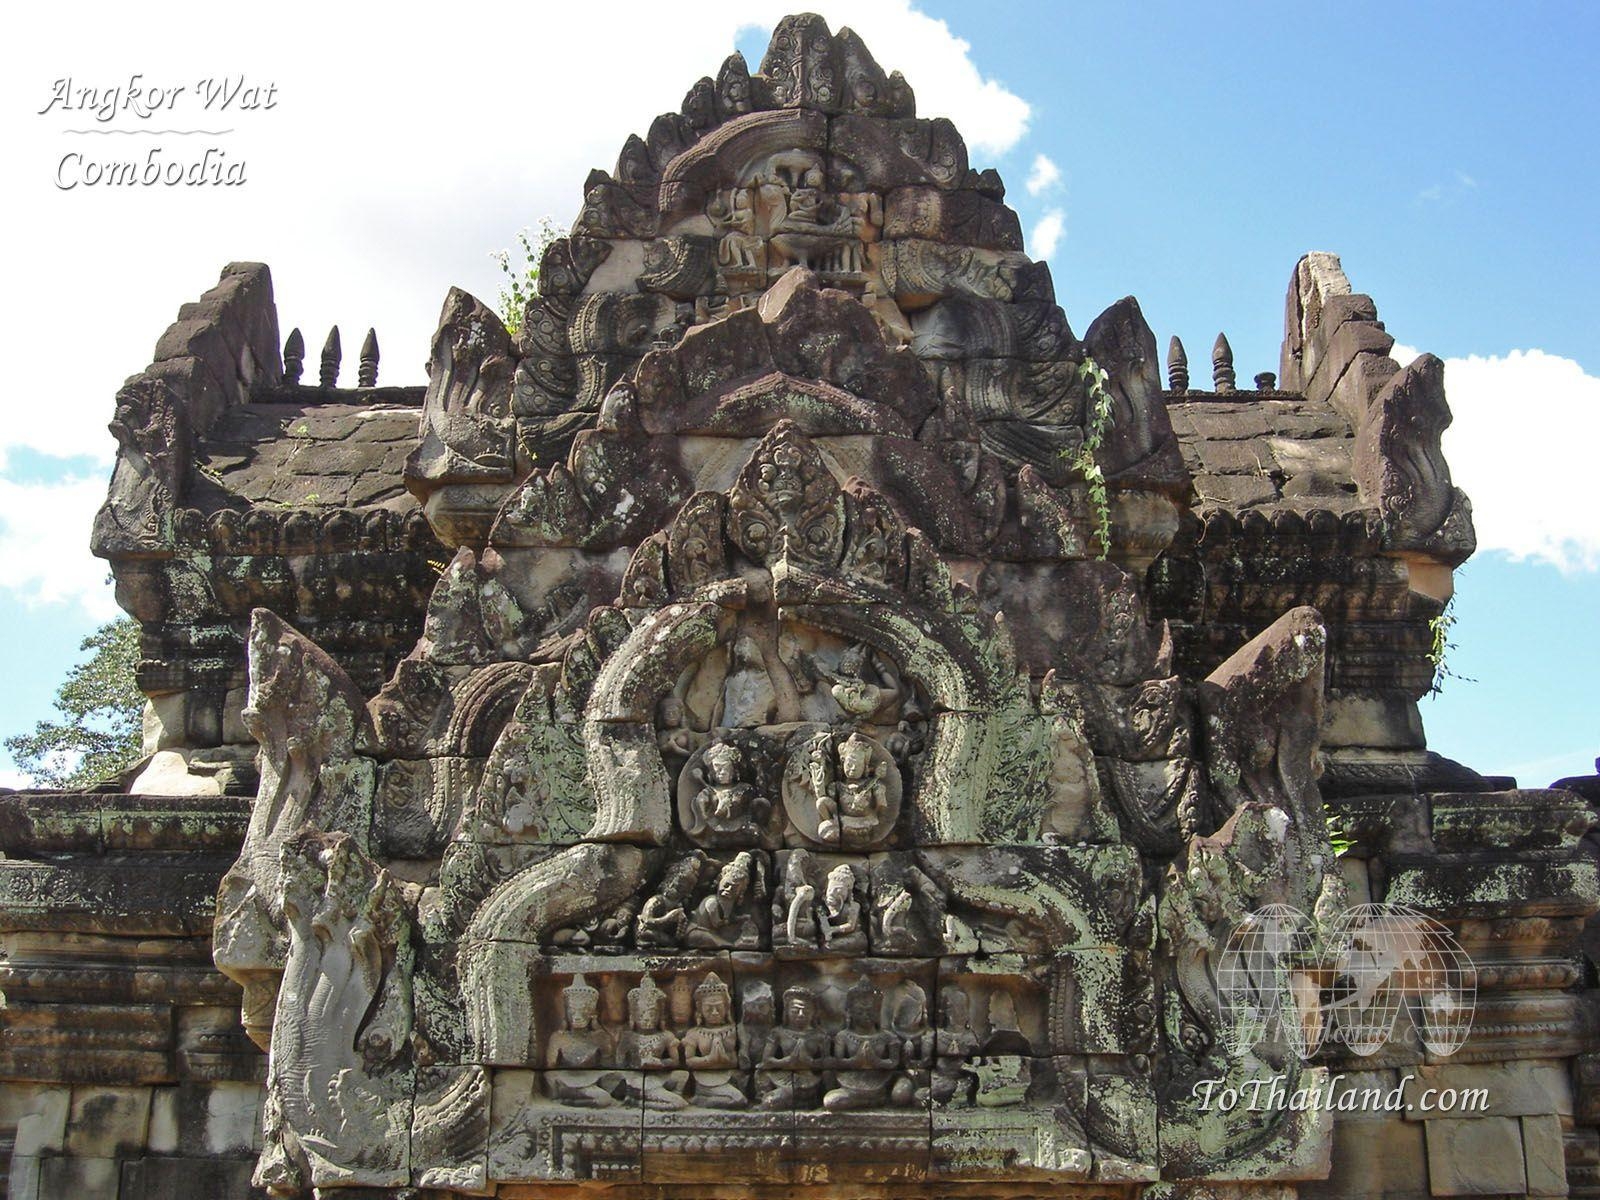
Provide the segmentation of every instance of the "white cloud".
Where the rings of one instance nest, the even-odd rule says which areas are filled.
[[[0,788],[25,789],[32,786],[32,781],[30,776],[24,772],[14,769],[0,769]]]
[[[786,14],[802,11],[819,12],[835,31],[846,24],[862,37],[886,72],[901,69],[914,90],[920,117],[947,116],[957,124],[975,158],[997,157],[1014,148],[1026,133],[1031,112],[1030,105],[995,79],[985,77],[971,58],[971,44],[953,33],[946,22],[923,13],[908,0],[810,0],[802,5],[793,0],[746,0],[740,27],[769,29]],[[712,16],[715,10],[697,14],[697,21]]]
[[[1454,480],[1471,498],[1480,551],[1503,551],[1515,557],[1543,560],[1565,571],[1600,571],[1600,497],[1593,471],[1594,448],[1600,445],[1600,377],[1587,374],[1576,361],[1537,350],[1514,350],[1505,355],[1446,359],[1445,385],[1454,420],[1442,443]],[[1392,355],[1404,365],[1417,355],[1415,349],[1396,345]]]
[[[108,565],[87,552],[92,518],[106,495],[107,484],[104,478],[71,477],[52,482],[24,483],[0,478],[0,562],[5,564],[4,586],[29,605],[76,603],[95,621],[107,620],[119,611],[105,582]]]
[[[1047,156],[1040,152],[1035,158],[1025,185],[1027,192],[1036,197],[1059,184],[1061,177],[1061,171],[1057,164]]]
[[[1064,233],[1065,213],[1061,208],[1055,208],[1048,211],[1033,228],[1027,239],[1030,251],[1036,259],[1048,259],[1054,254]]]
[[[888,69],[904,69],[924,116],[948,115],[966,135],[976,165],[1017,145],[1027,129],[1030,106],[974,63],[969,44],[907,0],[762,0],[696,11],[694,20],[663,21],[655,0],[613,0],[605,17],[618,36],[596,41],[593,9],[497,1],[463,8],[447,19],[419,10],[284,0],[266,21],[188,0],[164,8],[161,39],[149,38],[149,16],[115,0],[87,0],[78,6],[33,6],[15,13],[0,50],[0,133],[7,148],[7,217],[0,239],[10,285],[0,297],[0,324],[20,347],[7,371],[11,403],[0,427],[0,472],[19,447],[63,458],[86,455],[109,465],[116,448],[105,428],[119,384],[142,367],[181,303],[198,298],[230,260],[262,260],[271,264],[283,335],[298,325],[315,354],[331,324],[341,324],[347,355],[370,324],[380,334],[383,382],[419,384],[441,302],[453,283],[492,301],[502,281],[489,255],[548,213],[564,225],[575,214],[590,167],[611,168],[629,132],[645,133],[656,113],[675,110],[697,77],[715,74],[743,30],[770,27],[798,7],[818,8],[835,29],[848,23]],[[62,130],[95,126],[92,114],[41,114],[57,79],[70,74],[75,86],[183,84],[224,72],[277,86],[274,110],[226,113],[224,151],[247,167],[244,187],[55,187],[53,180],[63,155],[77,150],[126,157],[163,138],[71,136]],[[85,549],[100,481],[63,480],[53,489],[4,481],[5,513],[16,520],[0,543],[7,567],[0,583],[40,602],[89,596],[105,570]]]

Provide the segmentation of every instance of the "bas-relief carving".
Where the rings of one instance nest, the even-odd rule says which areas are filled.
[[[1010,233],[997,182],[972,175],[953,129],[912,117],[909,88],[877,68],[855,37],[807,18],[786,22],[756,76],[736,57],[590,182],[579,230],[551,247],[518,344],[455,293],[441,325],[413,479],[420,491],[467,482],[498,509],[441,573],[420,644],[368,708],[331,660],[266,613],[252,636],[252,707],[264,764],[252,833],[219,898],[217,962],[246,986],[247,1025],[274,1030],[266,1179],[284,1190],[369,1186],[488,1191],[502,1182],[716,1176],[746,1184],[784,1182],[793,1169],[873,1180],[1153,1179],[1161,1121],[1175,1131],[1164,1161],[1184,1175],[1260,1178],[1316,1141],[1312,1126],[1192,1111],[1173,1083],[1217,1064],[1215,994],[1205,949],[1224,914],[1260,901],[1330,902],[1314,768],[1325,634],[1309,609],[1289,615],[1197,687],[1177,673],[1166,627],[1148,623],[1136,577],[1090,557],[1085,501],[1057,468],[1085,421],[1084,351]],[[1170,433],[1142,317],[1126,301],[1089,331],[1115,396],[1107,468],[1128,488],[1171,489]],[[524,450],[572,420],[559,461],[520,462]],[[385,823],[369,813],[381,763]]]

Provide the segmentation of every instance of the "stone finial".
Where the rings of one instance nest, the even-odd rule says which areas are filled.
[[[337,383],[342,357],[339,329],[336,324],[330,331],[321,352],[320,365],[320,386],[324,388],[334,388]]]
[[[1236,376],[1233,351],[1224,333],[1219,333],[1213,347],[1212,354],[1214,389],[1219,394],[1233,393],[1236,389]]]
[[[291,385],[297,385],[302,377],[305,353],[304,339],[300,330],[297,326],[289,334],[284,344],[282,356],[285,382]]]
[[[1179,337],[1174,335],[1170,340],[1166,361],[1169,389],[1176,392],[1188,391],[1189,386],[1189,378],[1188,361],[1185,349]]]
[[[378,374],[379,350],[375,329],[370,327],[360,348],[358,372],[358,387],[376,387]]]
[[[1276,374],[1272,372],[1262,372],[1255,375],[1254,380],[1257,391],[1267,392],[1276,390]]]

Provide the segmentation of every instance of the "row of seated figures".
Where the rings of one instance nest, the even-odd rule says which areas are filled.
[[[647,972],[626,995],[627,1027],[611,1029],[600,1018],[600,991],[580,973],[561,991],[562,1026],[547,1037],[541,1063],[548,1098],[571,1107],[602,1108],[638,1103],[649,1109],[845,1110],[973,1105],[996,1107],[1020,1103],[1029,1087],[1029,1043],[1018,1029],[1008,993],[996,990],[988,1008],[993,1031],[983,1047],[970,1024],[970,996],[956,985],[941,988],[937,1026],[931,1022],[926,991],[914,981],[901,981],[887,1004],[881,988],[862,974],[844,996],[842,1018],[828,1020],[817,989],[796,984],[783,991],[781,1023],[773,1024],[771,996],[746,997],[742,1022],[735,1024],[731,990],[714,970],[692,989],[692,1015],[680,1029],[669,1019],[675,997]]]
[[[747,849],[718,858],[699,850],[684,851],[668,864],[653,892],[597,915],[585,924],[554,931],[550,948],[616,955],[629,950],[773,950],[778,956],[810,958],[872,954],[895,956],[972,952],[978,948],[977,934],[951,906],[947,896],[910,850],[869,856],[840,854],[798,848],[771,852]]]

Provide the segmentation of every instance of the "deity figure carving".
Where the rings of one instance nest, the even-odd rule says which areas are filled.
[[[902,785],[899,769],[886,748],[856,730],[835,745],[834,734],[824,729],[806,735],[789,757],[784,773],[783,796],[792,825],[817,845],[859,850],[876,845],[888,835],[899,813]]]
[[[828,873],[824,893],[824,910],[822,914],[821,931],[824,947],[836,953],[864,953],[868,945],[867,933],[862,917],[862,905],[857,896],[859,881],[856,869],[851,863],[841,863]]]
[[[970,1025],[970,1000],[966,992],[958,986],[947,985],[940,988],[939,1013],[939,1026],[934,1036],[935,1057],[931,1087],[933,1102],[951,1107],[971,1104],[977,1079],[968,1066],[968,1060],[977,1050],[978,1040]]]
[[[689,908],[706,862],[702,854],[695,852],[669,865],[664,874],[659,891],[644,902],[638,914],[635,939],[639,948],[681,946],[689,925]]]
[[[809,851],[797,849],[785,852],[781,879],[775,891],[773,914],[775,947],[794,946],[815,947],[820,938],[816,908],[818,889],[815,879],[815,861]]]
[[[822,840],[854,846],[867,844],[876,832],[887,804],[887,788],[884,781],[888,763],[874,761],[874,744],[857,733],[850,736],[838,748],[839,775],[830,798],[818,798],[818,832]]]
[[[750,851],[741,851],[719,871],[714,890],[700,901],[689,918],[684,939],[686,946],[703,949],[733,948],[754,950],[761,945],[761,928],[755,909],[767,897],[765,861]]]
[[[857,644],[847,648],[840,657],[837,670],[830,670],[817,663],[817,671],[830,682],[829,693],[847,718],[871,723],[883,717],[899,702],[903,694],[897,672],[882,655],[870,654],[866,645]],[[876,673],[882,683],[872,682],[867,676]]]
[[[881,992],[869,979],[863,975],[846,995],[846,1024],[833,1038],[832,1052],[835,1085],[823,1097],[823,1107],[831,1112],[880,1106],[886,1103],[900,1059],[900,1045],[893,1033],[880,1029]]]
[[[733,1073],[738,1063],[737,1030],[733,1022],[731,996],[728,988],[718,974],[713,972],[694,990],[695,1024],[685,1035],[682,1045],[685,1065],[691,1070],[694,1083],[693,1103],[698,1107],[728,1109],[748,1107],[749,1099],[734,1081]]]
[[[931,1093],[931,1069],[935,1062],[937,1035],[929,1025],[926,991],[914,981],[905,981],[895,999],[892,1015],[892,1030],[900,1040],[904,1072],[896,1076],[890,1090],[890,1103],[901,1107],[926,1103]]]
[[[810,989],[796,985],[783,992],[783,1023],[770,1034],[755,1077],[760,1109],[785,1111],[795,1107],[814,1107],[821,1098],[821,1070],[830,1052],[827,1032],[816,1025],[816,997]]]
[[[688,768],[689,786],[698,785],[688,803],[688,818],[685,831],[691,838],[705,845],[747,845],[758,840],[766,827],[772,810],[772,802],[739,776],[746,761],[738,746],[728,741],[715,741],[705,749],[699,763]]]
[[[689,1072],[680,1068],[680,1039],[664,1026],[667,995],[647,972],[637,986],[628,992],[627,1001],[630,1029],[622,1038],[622,1064],[641,1073],[629,1078],[626,1084],[626,1096],[642,1103],[646,1109],[671,1110],[686,1107],[688,1103],[684,1096]]]
[[[738,1038],[738,1064],[740,1069],[748,1071],[759,1065],[766,1050],[775,1021],[774,1000],[771,985],[765,981],[759,980],[747,984],[741,991]]]
[[[675,695],[669,695],[661,700],[657,708],[657,745],[665,760],[681,765],[700,748],[701,735],[688,726],[686,708],[682,699]]]
[[[612,1089],[615,1084],[614,1074],[606,1069],[613,1050],[610,1038],[598,1020],[599,992],[579,972],[562,992],[563,1027],[551,1035],[546,1046],[544,1077],[548,1094],[554,1100],[582,1107],[609,1107],[618,1103]]]
[[[743,186],[715,194],[706,211],[720,236],[717,251],[718,266],[729,276],[740,277],[755,272],[764,279],[766,269],[765,243],[758,230],[754,188]]]

